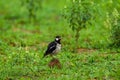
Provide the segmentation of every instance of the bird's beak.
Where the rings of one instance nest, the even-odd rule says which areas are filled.
[[[61,38],[58,39],[61,40]]]

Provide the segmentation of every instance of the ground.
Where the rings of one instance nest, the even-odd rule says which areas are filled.
[[[119,70],[120,64],[120,49],[112,48],[109,47],[109,43],[111,42],[109,38],[110,36],[109,29],[108,27],[94,26],[88,26],[88,28],[87,29],[83,29],[80,33],[79,43],[79,47],[76,52],[72,52],[75,46],[74,32],[69,28],[69,24],[63,18],[61,14],[64,6],[66,2],[62,0],[58,3],[58,1],[54,0],[46,1],[43,3],[43,7],[41,11],[42,12],[38,12],[38,20],[35,22],[30,23],[27,19],[29,18],[26,18],[27,14],[23,11],[25,11],[25,7],[20,8],[19,4],[14,7],[13,3],[17,4],[20,0],[15,0],[11,1],[7,0],[2,0],[0,3],[2,7],[3,8],[0,8],[0,58],[0,80],[54,80],[119,80],[120,78],[120,68]],[[61,68],[54,67],[50,67],[50,61],[53,59],[49,56],[45,58],[42,58],[45,51],[47,47],[48,43],[52,41],[56,35],[61,35],[62,37],[62,50],[59,54],[55,56],[57,62],[59,63],[60,61]],[[13,19],[13,15],[18,16],[18,18]],[[6,6],[6,1],[9,1]]]

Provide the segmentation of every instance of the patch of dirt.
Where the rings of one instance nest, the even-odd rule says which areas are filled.
[[[12,27],[13,32],[18,32],[19,31],[25,33],[30,34],[33,33],[31,34],[37,33],[35,34],[40,34],[42,33],[38,30],[28,30],[26,29],[13,27],[13,29]]]
[[[105,53],[97,55],[100,57],[107,57],[109,55]]]
[[[61,69],[61,64],[59,60],[55,58],[54,58],[49,62],[48,66],[51,68],[54,68],[55,67],[59,69]]]
[[[42,47],[47,47],[48,43],[44,42],[43,42],[38,45]]]
[[[90,53],[97,51],[94,49],[90,49],[84,48],[80,48],[76,51],[79,53],[87,53],[85,52]]]
[[[29,46],[27,46],[23,47],[25,51],[34,50],[34,51],[38,51],[39,49],[39,47],[46,47],[48,43],[43,42],[35,45]]]
[[[26,51],[32,50],[37,51],[39,49],[35,46],[27,46],[23,49]]]

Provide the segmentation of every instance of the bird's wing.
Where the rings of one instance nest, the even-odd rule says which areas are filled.
[[[48,46],[48,47],[44,55],[45,56],[51,53],[56,49],[56,44],[57,46],[56,42],[51,42]]]
[[[57,42],[51,42],[48,46],[48,50],[47,48],[48,53],[52,53],[55,49],[57,44],[55,43]]]

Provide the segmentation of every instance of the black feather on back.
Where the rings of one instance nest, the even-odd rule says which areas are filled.
[[[47,55],[52,53],[56,48],[57,43],[54,41],[49,44],[47,49],[44,55],[44,57]]]

